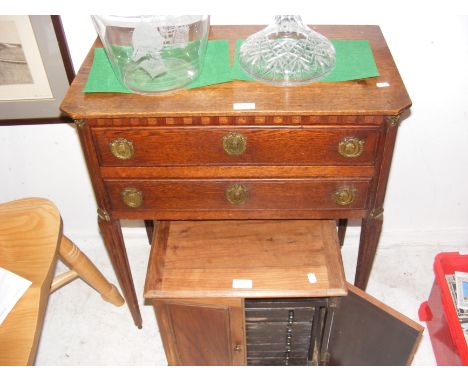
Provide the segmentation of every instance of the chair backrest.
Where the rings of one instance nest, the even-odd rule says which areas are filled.
[[[62,227],[60,213],[53,203],[46,199],[38,198],[28,198],[0,204],[0,266],[29,280],[33,283],[13,309],[16,314],[9,314],[0,327],[0,364],[19,365],[33,364],[40,335],[46,306],[57,259],[57,253]]]

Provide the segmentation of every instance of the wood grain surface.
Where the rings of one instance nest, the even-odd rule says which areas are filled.
[[[167,242],[158,239],[158,245],[153,247],[149,263],[145,293],[145,298],[220,297],[298,297],[337,296],[346,294],[343,270],[337,238],[335,221],[204,221],[196,222],[186,221],[168,222],[170,231],[162,237],[167,237]],[[233,280],[252,280],[252,288],[237,288],[233,286]],[[308,273],[313,273],[318,280],[314,283],[309,282]],[[166,246],[165,251],[158,250],[158,246]]]
[[[92,49],[78,73],[68,94],[61,105],[62,110],[74,119],[87,118],[109,118],[128,117],[130,109],[133,117],[175,117],[182,116],[193,117],[197,116],[270,115],[287,116],[318,115],[395,115],[410,106],[411,102],[383,36],[378,26],[315,26],[314,29],[331,39],[350,39],[369,40],[380,75],[379,77],[338,83],[316,83],[299,87],[280,87],[254,82],[236,81],[160,96],[143,96],[135,94],[95,93],[82,93],[91,66],[94,50]],[[262,28],[262,26],[211,26],[210,39],[228,39],[231,58],[234,56],[235,40],[246,37]],[[233,110],[233,103],[255,103],[255,110],[243,111]],[[377,82],[387,82],[389,87],[376,87]],[[96,46],[100,46],[100,42],[96,41]]]
[[[370,165],[374,163],[379,134],[378,126],[371,127],[355,126],[338,126],[323,128],[318,127],[298,129],[269,127],[241,128],[223,127],[158,128],[121,128],[95,129],[94,133],[100,166],[136,166],[147,167],[152,166],[191,165],[282,165]],[[241,134],[245,141],[245,152],[238,155],[230,155],[223,149],[223,138],[234,132]],[[356,157],[345,157],[339,153],[339,146],[348,136],[365,142],[362,153]],[[130,159],[119,159],[113,155],[109,147],[111,142],[117,139],[125,139],[133,144],[134,154]]]

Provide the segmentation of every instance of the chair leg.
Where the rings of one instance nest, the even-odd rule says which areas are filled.
[[[69,239],[64,235],[62,235],[59,251],[61,258],[85,281],[100,293],[102,298],[106,301],[118,306],[123,305],[125,301],[115,286],[109,282],[83,252]]]

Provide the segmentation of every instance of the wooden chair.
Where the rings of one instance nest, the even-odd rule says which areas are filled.
[[[0,266],[29,280],[32,284],[0,326],[0,365],[30,365],[34,363],[49,294],[79,276],[100,293],[103,299],[117,306],[124,305],[124,300],[114,285],[110,284],[89,259],[62,232],[62,223],[59,211],[49,200],[40,198],[28,198],[0,204]],[[58,255],[70,267],[70,271],[53,279],[57,259]]]

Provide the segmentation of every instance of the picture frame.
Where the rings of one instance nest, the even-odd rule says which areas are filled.
[[[72,121],[60,111],[60,104],[75,75],[61,19],[59,15],[17,16],[8,16],[0,15],[0,125],[36,124],[53,123],[66,123]]]

